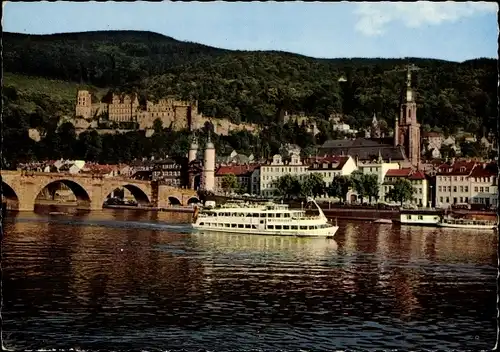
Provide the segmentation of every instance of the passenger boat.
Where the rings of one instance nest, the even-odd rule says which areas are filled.
[[[462,219],[444,217],[441,221],[436,224],[440,227],[458,228],[465,229],[475,229],[488,230],[497,228],[497,223],[493,221],[489,220],[484,220]]]
[[[197,230],[264,235],[295,236],[318,237],[333,237],[338,230],[338,226],[329,223],[322,210],[314,200],[308,200],[315,205],[319,212],[318,216],[307,216],[304,210],[289,209],[288,205],[271,203],[259,204],[240,203],[238,204],[228,204],[208,209],[195,209],[192,226]]]

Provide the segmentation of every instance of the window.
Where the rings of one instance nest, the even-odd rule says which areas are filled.
[[[418,220],[423,220],[423,216],[422,215],[418,215]]]
[[[468,186],[465,186],[465,192],[468,192]]]
[[[484,187],[480,187],[480,191],[481,193],[484,192]]]
[[[281,230],[282,228],[282,226],[280,225],[276,225],[275,228],[277,230]]]
[[[453,192],[457,192],[457,186],[453,186]]]
[[[411,220],[411,215],[407,215],[407,219],[410,220]]]
[[[465,203],[468,203],[469,201],[468,197],[465,197]]]
[[[446,197],[446,203],[449,203],[449,197]]]
[[[442,190],[442,186],[438,186],[438,191],[441,192]]]
[[[460,186],[460,192],[463,192],[463,186]]]
[[[442,204],[443,201],[443,197],[440,197],[440,201]]]
[[[448,186],[448,192],[451,192],[451,186]]]
[[[489,193],[489,187],[485,187],[485,192],[488,193]]]

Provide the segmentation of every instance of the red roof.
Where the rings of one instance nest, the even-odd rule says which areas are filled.
[[[389,169],[386,174],[386,177],[408,177],[411,175],[412,171],[412,169],[410,168],[404,168],[402,169]]]
[[[221,166],[217,169],[216,174],[216,176],[221,176],[229,174],[233,174],[236,176],[243,176],[249,173],[253,172],[253,171],[258,165],[252,164],[254,165],[235,165]]]
[[[492,163],[493,164],[488,164],[478,165],[473,169],[470,175],[470,177],[489,177],[498,175],[498,167],[497,165]]]
[[[440,165],[439,164],[437,175],[446,175],[455,176],[460,175],[465,176],[470,174],[471,172],[478,164],[477,162],[469,161],[457,161],[451,165],[445,163]]]
[[[409,176],[410,181],[411,180],[422,180],[426,178],[424,172],[420,170],[418,170],[414,172]]]

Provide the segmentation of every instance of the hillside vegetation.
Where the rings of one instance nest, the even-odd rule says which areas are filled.
[[[279,52],[255,52],[223,50],[199,44],[183,42],[156,33],[135,31],[101,31],[50,35],[31,35],[4,33],[4,70],[8,72],[112,88],[125,91],[134,89],[151,98],[158,98],[167,94],[199,100],[200,108],[205,115],[217,117],[230,117],[233,122],[246,121],[267,124],[275,121],[284,111],[303,112],[325,118],[335,111],[352,117],[350,122],[358,127],[367,123],[375,112],[392,126],[394,118],[398,113],[398,104],[405,81],[404,66],[408,61],[400,59],[316,59],[294,54]],[[488,120],[496,114],[497,67],[494,59],[480,59],[459,63],[425,59],[409,59],[422,69],[413,74],[420,105],[419,118],[421,123],[453,130],[461,127],[475,133],[485,124],[489,130],[496,124]],[[341,76],[347,79],[346,83],[337,82]]]
[[[188,144],[185,131],[176,135],[169,131],[158,133],[155,141],[137,135],[115,136],[84,135],[79,143],[69,125],[56,132],[57,118],[72,114],[77,88],[87,88],[101,95],[110,90],[126,92],[134,91],[152,100],[171,94],[183,99],[197,99],[203,115],[215,117],[227,117],[236,123],[244,121],[258,123],[266,127],[259,137],[241,133],[215,141],[221,153],[234,148],[242,152],[266,155],[277,152],[281,143],[290,142],[308,148],[333,136],[327,123],[318,123],[321,133],[315,138],[296,125],[281,127],[279,122],[284,112],[300,112],[326,120],[331,113],[343,114],[347,123],[358,129],[368,126],[374,112],[391,127],[399,111],[399,104],[405,85],[405,67],[410,62],[421,69],[413,73],[413,85],[416,89],[419,106],[418,118],[424,129],[440,129],[447,133],[455,133],[459,128],[480,135],[497,130],[497,62],[492,59],[478,59],[460,63],[426,59],[317,59],[284,52],[240,51],[225,50],[194,43],[182,42],[156,33],[136,31],[101,31],[50,35],[3,34],[4,104],[4,155],[9,155],[9,165],[14,165],[15,161],[54,156],[86,158],[106,162],[125,161],[135,157],[173,153],[183,155]],[[33,143],[27,136],[27,127],[39,128],[45,137],[40,143]],[[93,145],[91,152],[87,145]]]

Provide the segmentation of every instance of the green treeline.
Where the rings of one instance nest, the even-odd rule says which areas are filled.
[[[399,104],[405,85],[405,66],[409,61],[421,69],[413,73],[413,86],[417,88],[418,118],[424,130],[436,129],[451,134],[460,129],[479,135],[497,130],[497,65],[494,59],[478,59],[459,63],[428,59],[317,59],[284,52],[234,51],[219,49],[194,43],[182,42],[156,33],[135,31],[101,31],[94,32],[45,35],[3,34],[3,71],[18,76],[48,78],[98,90],[107,89],[124,92],[135,91],[143,98],[154,100],[170,94],[183,99],[198,99],[200,111],[206,116],[230,119],[234,122],[254,122],[268,127],[268,131],[255,138],[267,138],[270,134],[269,152],[276,151],[275,141],[286,142],[278,125],[285,111],[292,113],[300,112],[326,120],[333,113],[343,114],[345,122],[358,129],[368,126],[374,112],[391,128],[399,111]],[[4,118],[4,128],[11,129],[10,135],[26,138],[21,130],[29,125],[36,125],[33,119],[50,125],[49,120],[71,113],[73,101],[61,100],[50,89],[36,93],[24,94],[17,89],[15,82],[4,81],[5,87],[10,89],[6,108],[14,118]],[[326,131],[319,139],[323,140],[331,132]],[[308,136],[309,146],[315,141]]]

